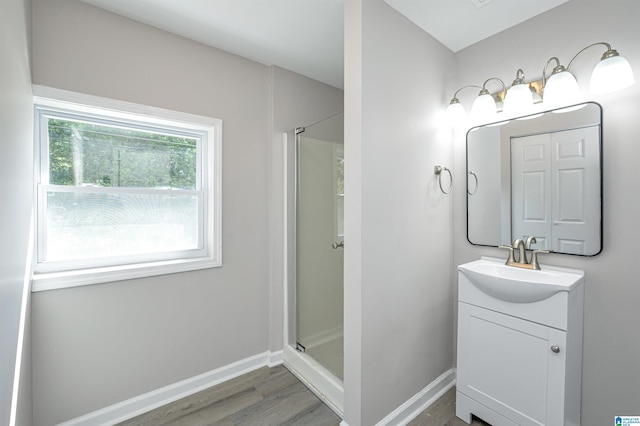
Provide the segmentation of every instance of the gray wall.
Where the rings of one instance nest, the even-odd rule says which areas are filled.
[[[21,330],[21,326],[28,317],[28,296],[24,291],[24,277],[29,263],[28,254],[31,208],[33,194],[31,165],[33,161],[33,120],[30,60],[30,0],[13,1],[0,0],[0,189],[3,199],[0,209],[0,424],[9,424],[14,386],[19,386],[14,381],[17,355],[22,358],[20,380],[20,396],[18,408],[18,424],[30,424],[29,328]],[[21,332],[26,341],[24,348],[20,345]]]
[[[152,278],[33,293],[33,378],[34,424],[52,424],[76,417],[268,350],[282,348],[281,304],[273,303],[279,311],[270,311],[270,303],[283,295],[271,279],[270,248],[282,243],[270,241],[277,218],[270,217],[272,184],[276,171],[272,171],[273,136],[285,124],[289,93],[276,97],[276,90],[307,85],[305,95],[329,91],[317,107],[302,107],[296,117],[316,121],[341,111],[341,92],[327,86],[193,42],[73,0],[33,0],[33,83],[95,95],[223,119],[223,267]]]
[[[542,15],[457,53],[456,58],[456,86],[478,84],[493,75],[510,82],[520,66],[530,80],[540,78],[543,64],[552,56],[558,56],[565,65],[582,48],[597,41],[607,41],[634,65],[636,85],[625,91],[594,97],[604,108],[604,250],[593,259],[557,254],[540,257],[543,262],[586,270],[582,400],[582,426],[597,426],[612,424],[614,416],[637,413],[640,406],[640,335],[637,328],[640,323],[640,286],[634,261],[640,238],[637,160],[640,156],[638,137],[640,130],[640,51],[638,45],[640,34],[637,18],[640,14],[640,3],[635,0],[618,0],[607,2],[596,0],[571,1]],[[466,240],[464,185],[465,147],[463,135],[458,135],[454,149],[457,190],[454,197],[454,265],[473,260],[482,255],[505,256],[501,250],[471,246]],[[599,47],[586,52],[570,67],[585,90],[593,68],[605,49]],[[461,99],[468,107],[472,99]]]
[[[345,420],[350,426],[375,424],[452,367],[453,351],[453,303],[450,277],[452,226],[451,197],[440,193],[433,170],[435,164],[451,165],[451,143],[438,125],[437,116],[443,107],[453,66],[453,54],[381,0],[347,0],[345,14],[346,35],[345,58],[345,233],[347,240],[345,248]]]

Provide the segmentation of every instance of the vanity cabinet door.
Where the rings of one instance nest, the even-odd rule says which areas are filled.
[[[539,425],[560,426],[564,425],[564,413],[566,358],[566,332],[465,303],[459,302],[457,383],[458,391],[470,398],[519,425]]]

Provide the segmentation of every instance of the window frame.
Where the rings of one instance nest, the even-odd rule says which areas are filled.
[[[32,291],[39,291],[139,278],[217,267],[222,266],[222,205],[222,170],[222,120],[201,116],[34,85],[34,163],[35,247],[33,259]],[[191,192],[199,198],[199,238],[202,242],[197,249],[136,256],[135,262],[130,262],[131,256],[126,256],[56,262],[40,262],[41,247],[44,242],[43,224],[45,204],[43,198],[52,187],[61,188],[49,183],[48,140],[47,127],[40,124],[47,114],[74,120],[84,118],[107,124],[122,123],[144,130],[164,130],[173,134],[200,138],[196,171],[200,178],[200,188],[184,191]],[[112,187],[105,189],[100,187],[86,190],[92,192],[117,193],[121,192],[166,193],[166,190],[149,188],[139,189]],[[82,187],[73,187],[72,192],[83,192]]]

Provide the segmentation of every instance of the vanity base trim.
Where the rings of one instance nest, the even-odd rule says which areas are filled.
[[[468,397],[459,391],[456,391],[456,416],[469,424],[472,422],[472,414],[491,424],[493,426],[518,426],[518,425],[480,403]]]

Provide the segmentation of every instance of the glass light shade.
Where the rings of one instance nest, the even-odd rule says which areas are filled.
[[[533,104],[533,98],[528,85],[524,84],[517,84],[508,89],[504,102],[504,113],[510,116],[517,116],[527,114],[530,110]]]
[[[447,107],[446,113],[445,113],[450,126],[453,127],[459,127],[465,124],[466,118],[466,112],[463,106],[458,102],[452,103]]]
[[[591,94],[600,94],[612,92],[626,88],[634,84],[635,82],[632,70],[630,65],[626,59],[620,56],[613,56],[608,58],[601,60],[594,69],[591,78],[589,90]]]
[[[477,97],[474,101],[471,110],[471,118],[474,123],[488,123],[493,122],[497,120],[497,109],[495,101],[493,97],[489,94],[485,94]]]
[[[543,101],[546,107],[554,107],[576,103],[580,96],[580,92],[578,84],[574,76],[569,71],[562,71],[551,76],[547,82],[544,89],[544,97]]]

